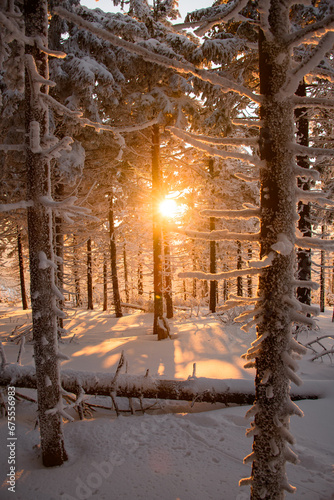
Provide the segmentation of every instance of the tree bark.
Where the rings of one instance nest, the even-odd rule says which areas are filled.
[[[158,340],[168,337],[160,327],[161,321],[163,315],[163,287],[162,264],[162,254],[163,250],[162,241],[162,222],[159,207],[162,197],[162,181],[160,167],[160,136],[159,125],[154,125],[152,128],[152,195],[153,215],[153,267],[154,289],[154,313],[153,334],[158,334]]]
[[[297,132],[297,142],[304,146],[309,146],[309,122],[306,108],[295,109],[295,113]],[[297,275],[299,280],[311,280],[311,249],[298,249],[297,256]],[[298,205],[298,211],[299,215],[298,228],[305,237],[312,237],[311,212],[311,204],[299,202]],[[298,300],[302,303],[309,305],[311,304],[311,288],[299,287],[298,286],[296,294]],[[304,156],[297,156],[297,164],[306,169],[310,168],[309,160]],[[302,97],[306,96],[306,85],[304,79],[299,85],[295,94]],[[306,190],[310,190],[310,181],[298,178],[297,184],[299,188]]]
[[[19,268],[20,284],[21,294],[22,306],[23,310],[27,310],[28,308],[28,304],[26,290],[25,282],[24,269],[23,253],[22,244],[22,235],[20,230],[17,226],[17,242],[18,258]]]
[[[111,274],[112,280],[113,295],[113,299],[115,311],[115,316],[118,318],[123,317],[121,305],[121,300],[119,288],[119,284],[117,270],[117,253],[115,233],[114,218],[114,210],[113,206],[114,202],[112,193],[109,193],[109,224],[110,246]]]
[[[293,170],[294,156],[289,146],[294,140],[294,113],[291,99],[280,96],[280,92],[288,77],[290,58],[289,50],[284,44],[283,40],[288,31],[289,7],[285,2],[272,0],[268,19],[272,38],[267,39],[261,29],[259,35],[260,92],[264,98],[259,112],[263,124],[260,130],[260,151],[262,159],[266,161],[266,167],[261,169],[261,211],[260,254],[262,258],[272,253],[271,246],[278,241],[279,235],[284,235],[290,244],[283,253],[275,253],[271,266],[263,270],[259,282],[259,290],[260,306],[263,310],[257,326],[258,346],[254,353],[249,353],[249,358],[255,358],[256,375],[255,380],[256,402],[256,413],[254,421],[254,433],[253,452],[245,461],[252,461],[251,492],[251,500],[279,500],[283,498],[285,490],[294,490],[286,481],[285,465],[287,457],[293,461],[293,453],[288,454],[287,440],[290,416],[295,411],[291,408],[289,392],[291,372],[295,369],[288,366],[289,353],[292,349],[292,323],[286,297],[293,299],[294,253],[295,188],[295,175]]]
[[[92,268],[92,242],[91,238],[88,238],[87,243],[87,298],[88,302],[87,307],[88,310],[92,310],[94,309],[93,298],[93,289]]]
[[[48,413],[48,411],[59,408],[62,403],[60,380],[60,370],[58,354],[57,329],[57,316],[55,286],[52,216],[52,210],[41,203],[42,197],[51,197],[51,187],[50,160],[41,153],[31,151],[29,137],[32,130],[31,122],[39,122],[40,134],[40,139],[49,134],[49,116],[47,106],[42,106],[35,91],[29,74],[26,70],[25,89],[25,122],[27,147],[26,152],[27,194],[28,200],[33,200],[33,206],[28,208],[28,228],[30,264],[32,312],[34,347],[34,357],[36,369],[36,381],[38,397],[38,417],[40,429],[42,459],[44,466],[54,466],[63,464],[67,459],[64,443],[62,423],[62,417],[59,411]],[[26,37],[40,37],[47,47],[47,41],[48,21],[47,2],[39,0],[24,0],[25,33]],[[26,53],[33,56],[38,73],[48,80],[48,56],[39,50],[36,45],[32,47],[28,45],[24,48]],[[49,88],[42,86],[40,91],[47,93]]]

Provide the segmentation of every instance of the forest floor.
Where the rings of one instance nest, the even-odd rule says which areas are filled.
[[[244,436],[249,423],[244,417],[248,407],[229,406],[175,401],[143,401],[146,406],[155,405],[145,413],[137,411],[135,415],[125,412],[117,418],[114,411],[99,408],[81,422],[75,410],[69,410],[76,421],[64,423],[65,441],[69,459],[62,467],[47,469],[41,465],[38,428],[36,428],[36,404],[23,400],[16,403],[16,483],[14,495],[8,488],[9,457],[7,417],[0,418],[0,498],[26,500],[170,500],[246,500],[249,496],[248,488],[238,488],[239,479],[250,476],[250,467],[243,464],[243,458],[250,453],[252,442]],[[241,356],[255,338],[255,331],[243,332],[238,324],[228,321],[224,323],[218,316],[179,311],[171,322],[171,338],[158,342],[152,334],[152,314],[132,312],[119,319],[98,309],[91,311],[81,309],[71,311],[64,325],[68,332],[60,348],[71,359],[62,363],[64,369],[114,373],[123,350],[125,355],[128,374],[144,374],[148,368],[152,377],[183,380],[192,375],[195,362],[197,377],[248,380],[254,379],[254,370],[244,370]],[[324,387],[324,395],[321,399],[299,401],[298,405],[305,414],[304,418],[295,417],[291,418],[291,430],[296,439],[293,449],[299,456],[300,464],[287,466],[289,483],[297,487],[296,500],[334,500],[334,430],[333,426],[334,404],[334,363],[329,355],[312,362],[313,351],[309,350],[300,362],[299,376],[308,384]],[[30,323],[30,314],[19,309],[2,304],[0,308],[0,335],[8,361],[16,363],[20,346],[9,340],[10,335],[22,325]],[[332,335],[334,327],[330,310],[318,317],[319,330],[300,333],[298,340],[305,344],[317,336]],[[33,364],[33,346],[28,340],[20,361],[22,365]],[[89,396],[88,402],[110,408],[110,398]],[[17,389],[21,393],[36,400],[36,391]],[[129,410],[128,400],[121,399],[119,403],[121,409]],[[333,338],[323,340],[325,348],[333,347]],[[139,410],[139,403],[134,399],[133,405]]]

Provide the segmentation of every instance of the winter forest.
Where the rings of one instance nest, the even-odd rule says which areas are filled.
[[[210,5],[180,17],[177,0],[112,0],[109,12],[86,6],[78,0],[0,0],[0,379],[1,499],[42,500],[128,499],[163,500],[280,500],[293,494],[299,500],[329,500],[334,498],[333,368],[334,274],[334,183],[332,159],[334,152],[334,0],[217,0]]]

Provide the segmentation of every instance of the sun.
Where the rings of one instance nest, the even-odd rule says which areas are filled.
[[[165,217],[174,217],[176,213],[177,209],[177,204],[175,200],[171,199],[165,199],[160,203],[159,208],[160,213]]]

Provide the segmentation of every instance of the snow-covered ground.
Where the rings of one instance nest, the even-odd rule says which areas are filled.
[[[35,429],[36,404],[26,401],[16,402],[16,461],[17,473],[15,493],[8,491],[7,475],[9,471],[8,458],[10,450],[6,445],[8,436],[7,417],[0,418],[1,455],[0,459],[1,481],[0,498],[27,500],[82,500],[89,499],[138,500],[246,500],[249,496],[248,488],[238,488],[239,478],[250,476],[250,467],[243,464],[243,457],[250,453],[252,443],[244,435],[249,422],[244,417],[247,407],[225,407],[218,405],[164,401],[144,415],[138,411],[135,416],[125,412],[117,419],[114,413],[100,408],[89,418],[83,421],[71,410],[76,421],[63,424],[69,461],[63,466],[51,469],[42,468],[39,449],[39,431]],[[224,324],[214,316],[191,316],[186,312],[179,312],[171,322],[172,338],[159,342],[152,335],[152,314],[132,313],[120,319],[99,311],[72,311],[66,325],[68,334],[60,350],[72,358],[62,363],[63,367],[77,370],[114,372],[122,351],[124,350],[128,374],[143,374],[149,369],[150,375],[170,379],[185,379],[193,373],[193,362],[198,377],[225,379],[254,379],[254,371],[243,369],[243,362],[240,358],[255,337],[254,331],[243,333],[237,324]],[[294,416],[291,421],[291,428],[297,442],[293,449],[299,456],[300,464],[288,467],[288,478],[298,491],[292,498],[303,500],[329,500],[334,498],[334,478],[333,474],[334,452],[334,390],[328,390],[334,378],[334,367],[329,358],[311,362],[311,350],[300,362],[300,376],[308,383],[316,379],[318,386],[325,386],[325,398],[297,402],[305,415],[303,419]],[[15,327],[29,321],[29,315],[18,308],[3,306],[0,311],[0,334],[9,363],[17,361],[19,346],[6,340]],[[331,334],[334,328],[329,311],[319,317],[320,335]],[[22,364],[32,364],[32,345],[27,343],[21,360]],[[89,397],[89,402],[110,407],[110,399]],[[303,344],[312,339],[312,333],[304,333],[298,338]],[[35,392],[21,389],[17,391],[35,398]],[[120,408],[127,409],[129,402],[122,400]],[[325,339],[324,343],[331,347],[334,341]],[[153,401],[144,401],[148,406]]]

